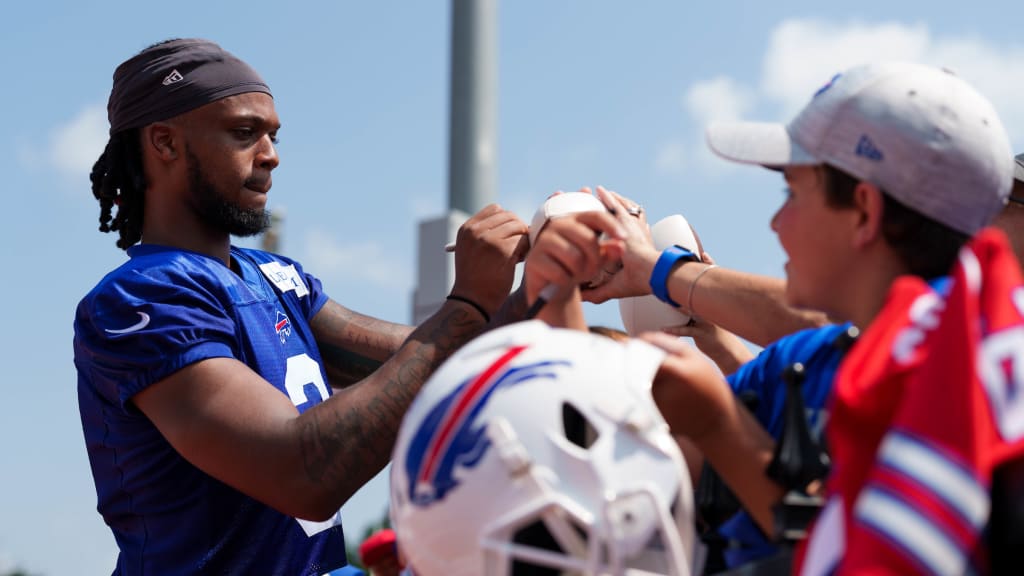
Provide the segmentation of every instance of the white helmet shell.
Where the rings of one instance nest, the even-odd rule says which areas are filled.
[[[535,243],[537,236],[549,219],[555,218],[581,212],[596,211],[603,211],[607,209],[598,198],[588,192],[558,192],[549,197],[535,212],[529,228],[529,237],[531,246]]]
[[[661,301],[651,294],[618,299],[620,315],[624,327],[629,334],[634,336],[647,331],[658,331],[667,327],[685,325],[690,321],[690,317],[679,309]],[[700,259],[700,252],[696,238],[687,220],[681,215],[677,214],[661,219],[651,227],[652,240],[656,249],[661,251],[675,244],[695,253]],[[679,303],[685,305],[684,301]]]
[[[640,341],[621,342],[580,331],[552,328],[537,320],[490,331],[459,350],[428,380],[406,414],[395,445],[391,473],[391,520],[402,551],[417,576],[544,574],[690,574],[695,553],[692,488],[682,456],[649,392],[664,353]]]

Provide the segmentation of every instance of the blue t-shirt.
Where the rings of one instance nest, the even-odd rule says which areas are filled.
[[[805,368],[802,390],[808,422],[813,438],[820,438],[828,417],[826,406],[836,371],[845,351],[834,344],[838,337],[849,329],[850,323],[804,330],[781,338],[763,350],[756,358],[744,365],[726,379],[737,396],[756,393],[757,405],[754,415],[775,440],[780,438],[783,427],[786,387],[781,377],[784,370],[796,362],[802,363]],[[726,564],[732,567],[769,556],[776,551],[776,547],[767,540],[751,517],[744,511],[740,511],[720,526],[717,531],[731,544],[724,551]]]
[[[286,516],[211,477],[183,459],[131,401],[135,394],[186,366],[208,358],[229,357],[245,363],[304,411],[331,395],[309,322],[327,300],[318,279],[305,273],[298,263],[269,253],[232,247],[231,255],[237,274],[215,258],[193,252],[152,245],[139,245],[129,249],[130,260],[109,274],[79,303],[74,324],[74,350],[81,420],[98,498],[98,510],[113,532],[120,550],[114,574],[259,574],[320,575],[345,564],[345,547],[339,514],[326,523],[301,522]]]

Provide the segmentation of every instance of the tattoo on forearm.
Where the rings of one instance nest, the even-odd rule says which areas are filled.
[[[325,311],[314,318],[312,324],[325,369],[332,388],[343,388],[367,377],[380,367],[401,345],[409,334],[412,328],[360,315],[332,302]]]
[[[454,308],[447,313],[436,316],[415,330],[395,355],[363,382],[339,393],[329,401],[308,410],[301,432],[301,451],[306,472],[310,480],[328,483],[347,498],[383,468],[389,460],[401,419],[423,384],[438,366],[459,347],[481,332],[483,327],[478,317],[466,309]]]
[[[501,305],[491,321],[490,327],[495,327],[523,320],[524,319],[528,308],[526,300],[526,292],[524,286],[520,286],[520,288],[511,293]]]
[[[334,345],[324,343],[320,343],[319,348],[330,383],[334,388],[341,388],[353,384],[366,378],[383,365],[382,361],[372,359]]]
[[[384,361],[398,349],[409,334],[411,327],[392,323],[357,314],[333,303],[330,313],[318,314],[313,320],[312,324],[319,346],[332,346],[342,343],[352,352],[370,360]]]

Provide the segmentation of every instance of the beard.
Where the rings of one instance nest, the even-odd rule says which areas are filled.
[[[270,227],[270,212],[263,208],[244,208],[227,200],[205,176],[198,158],[186,148],[189,192],[196,205],[199,217],[208,225],[234,236],[243,237],[255,236],[264,232]]]

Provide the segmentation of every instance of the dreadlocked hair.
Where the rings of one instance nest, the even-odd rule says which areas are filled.
[[[110,138],[105,149],[94,165],[90,177],[93,195],[100,202],[99,231],[104,232],[118,231],[119,235],[116,245],[125,251],[141,239],[145,199],[144,194],[146,182],[141,159],[140,134],[139,129],[129,129],[113,134]],[[114,205],[118,207],[116,215],[112,215]]]

